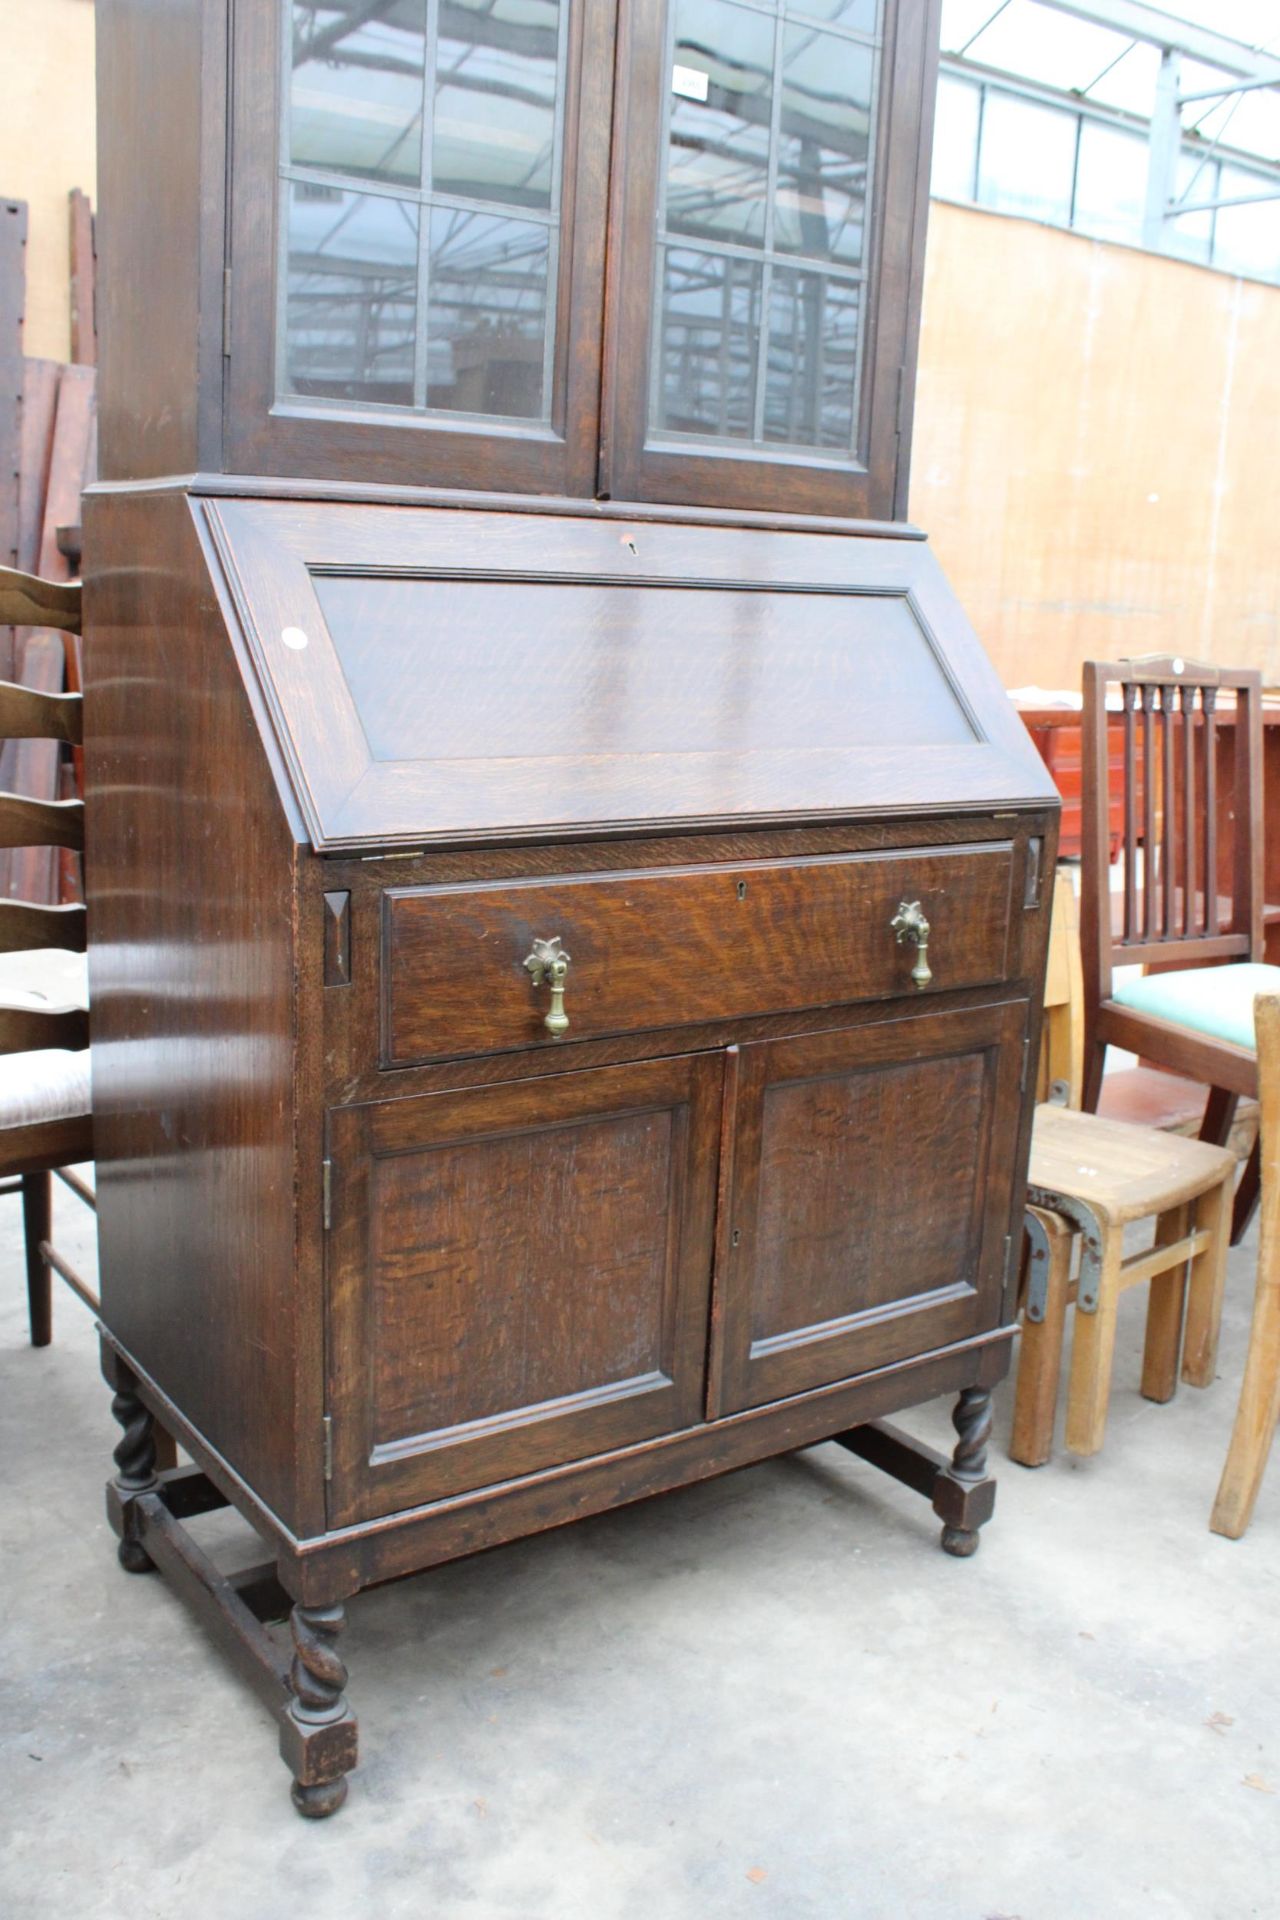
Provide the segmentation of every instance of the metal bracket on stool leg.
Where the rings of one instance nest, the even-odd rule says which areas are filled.
[[[1098,1309],[1102,1266],[1102,1225],[1092,1208],[1073,1196],[1050,1189],[1027,1186],[1027,1203],[1064,1216],[1082,1235],[1082,1251],[1078,1278],[1076,1306],[1078,1311],[1093,1313]]]
[[[1034,1324],[1043,1323],[1047,1303],[1050,1250],[1048,1236],[1041,1220],[1028,1210],[1024,1224],[1029,1247],[1027,1286],[1024,1310],[1026,1319]]]

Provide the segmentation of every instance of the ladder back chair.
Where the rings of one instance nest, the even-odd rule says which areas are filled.
[[[47,905],[24,900],[0,899],[0,1193],[22,1193],[31,1343],[47,1346],[52,1334],[51,1273],[56,1271],[95,1311],[99,1302],[90,1287],[52,1245],[52,1176],[54,1172],[92,1208],[95,1196],[70,1168],[93,1158],[86,972],[86,912],[83,905]],[[83,854],[85,817],[80,799],[46,800],[0,792],[0,848],[49,847]],[[72,752],[81,745],[81,697],[0,682],[0,739],[51,740]],[[78,633],[80,629],[80,584],[51,583],[0,567],[0,624],[36,624]]]
[[[1280,991],[1280,969],[1264,964],[1261,676],[1253,670],[1220,668],[1164,657],[1084,666],[1084,835],[1081,876],[1082,957],[1085,988],[1085,1109],[1096,1110],[1109,1044],[1129,1050],[1209,1088],[1201,1137],[1222,1144],[1228,1139],[1238,1098],[1258,1091],[1252,1004],[1257,993]],[[1115,687],[1121,700],[1124,790],[1123,885],[1119,900],[1112,899],[1108,856],[1107,687]],[[1222,791],[1220,760],[1228,728],[1233,769],[1229,792]],[[1144,976],[1116,983],[1116,965],[1147,968]],[[1243,1203],[1257,1185],[1246,1175]],[[1234,707],[1224,713],[1223,693],[1233,697]],[[1246,1216],[1237,1202],[1237,1232]]]

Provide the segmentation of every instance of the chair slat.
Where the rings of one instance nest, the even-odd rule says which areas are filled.
[[[82,696],[75,694],[48,694],[27,686],[0,681],[0,739],[54,739],[74,746],[82,744]]]
[[[1136,837],[1135,713],[1136,688],[1126,683],[1122,689],[1124,721],[1123,736],[1124,823],[1124,938],[1129,941],[1137,936],[1136,911]]]
[[[0,565],[0,625],[17,625],[53,628],[79,635],[82,630],[82,598],[80,582],[56,582]]]
[[[84,953],[87,949],[86,928],[88,919],[83,905],[41,906],[25,901],[0,901],[0,952],[18,952],[28,949],[51,948]]]
[[[1177,786],[1175,772],[1175,718],[1179,689],[1165,688],[1161,697],[1163,749],[1163,901],[1162,932],[1167,939],[1177,932],[1175,914],[1177,847]]]
[[[1142,914],[1144,935],[1149,940],[1155,931],[1156,877],[1156,859],[1155,796],[1158,773],[1154,748],[1154,712],[1157,690],[1153,684],[1142,686],[1143,850]]]
[[[82,851],[84,844],[84,806],[80,800],[51,801],[35,800],[16,794],[0,792],[0,848],[53,847]]]
[[[89,1045],[89,1015],[81,1009],[60,1009],[44,1011],[34,1008],[0,1006],[0,1055],[54,1048],[81,1050]]]
[[[1182,724],[1184,853],[1182,930],[1185,937],[1197,932],[1198,918],[1196,906],[1195,756],[1194,752],[1196,688],[1185,685],[1181,690]]]
[[[1216,689],[1205,686],[1202,691],[1205,803],[1204,878],[1204,929],[1207,934],[1214,935],[1218,932],[1216,731]]]

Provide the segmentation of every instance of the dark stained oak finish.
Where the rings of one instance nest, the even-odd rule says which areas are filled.
[[[775,1400],[973,1335],[997,1318],[1009,1257],[1007,1171],[1013,1166],[1024,1003],[986,1009],[916,1014],[860,1029],[742,1047],[731,1124],[710,1395],[712,1415]]]
[[[565,838],[578,831],[648,831],[656,819],[699,827],[1038,802],[1046,787],[1044,768],[928,549],[914,543],[667,524],[642,527],[577,518],[211,500],[201,510],[209,554],[233,596],[315,849],[380,851],[431,844]],[[406,657],[427,677],[406,694]]]
[[[165,1574],[274,1712],[298,1811],[317,1819],[341,1806],[357,1748],[341,1642],[346,1602],[363,1587],[796,1448],[835,1439],[932,1502],[949,1553],[972,1553],[995,1498],[984,1464],[991,1388],[1007,1369],[1043,978],[1057,803],[1041,762],[918,530],[904,524],[939,0],[902,0],[820,25],[808,10],[721,9],[774,48],[752,70],[780,75],[770,164],[760,287],[795,356],[780,412],[772,334],[751,345],[761,379],[749,432],[651,432],[657,254],[658,168],[667,96],[667,8],[647,0],[572,0],[538,18],[440,1],[297,10],[278,0],[99,0],[102,470],[84,509],[86,830],[105,1364],[123,1434],[107,1508],[128,1570]],[[276,1563],[224,1576],[184,1523],[230,1503],[262,1534]],[[878,1421],[938,1393],[960,1395],[950,1460]],[[831,350],[809,295],[860,281],[860,336]],[[474,160],[488,109],[541,125],[517,178],[518,139]],[[530,329],[544,250],[556,323],[542,362]],[[153,1422],[188,1449],[192,1469],[159,1470]],[[480,39],[485,58],[440,68],[436,46]],[[699,376],[698,312],[674,358]],[[564,71],[563,117],[547,118],[546,75]],[[804,58],[820,32],[842,71]]]
[[[866,216],[870,285],[855,461],[838,463],[818,448],[800,457],[783,449],[760,451],[726,438],[721,445],[654,432],[648,423],[654,299],[655,204],[663,158],[660,147],[662,102],[669,85],[666,38],[655,27],[663,9],[634,0],[622,12],[611,204],[616,242],[610,249],[607,288],[600,491],[607,496],[733,506],[771,506],[792,511],[891,519],[905,517],[911,395],[914,389],[935,83],[940,0],[886,0],[872,203]]]
[[[903,899],[920,901],[931,924],[932,991],[992,984],[1006,977],[1014,848],[1007,842],[947,851],[923,846],[904,856],[873,854],[623,872],[603,880],[570,875],[505,887],[388,890],[385,908],[385,1061],[390,1067],[512,1047],[561,1044],[546,1028],[547,991],[534,986],[523,963],[535,938],[555,933],[570,954],[565,998],[570,1034],[582,1038],[909,993],[915,949],[895,941],[892,920]],[[441,980],[440,952],[456,955],[457,979]]]
[[[720,1056],[696,1056],[559,1077],[551,1089],[526,1084],[339,1110],[330,1116],[333,1224],[331,1255],[334,1466],[331,1521],[340,1526],[696,1423],[702,1407],[721,1071]]]

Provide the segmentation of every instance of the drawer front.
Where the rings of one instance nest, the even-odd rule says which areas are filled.
[[[383,1063],[390,1066],[787,1011],[991,984],[1005,978],[1011,906],[1013,843],[1003,842],[554,878],[508,883],[389,890],[383,897]],[[547,1030],[552,994],[524,965],[536,943],[557,939],[566,953],[563,1035]],[[929,924],[927,988],[912,987],[918,948],[897,940],[891,923],[901,904],[918,901]]]

